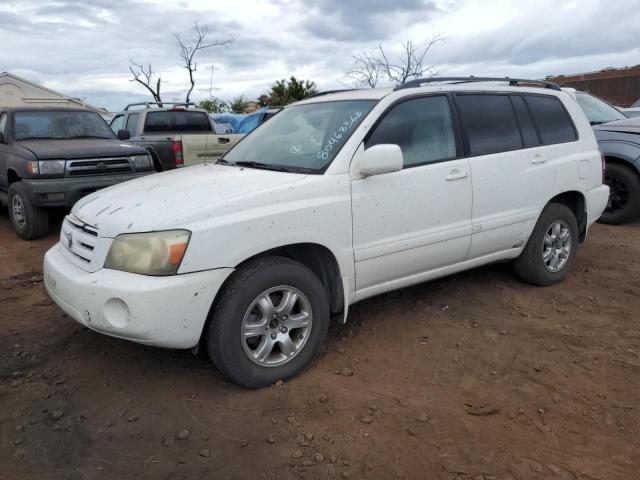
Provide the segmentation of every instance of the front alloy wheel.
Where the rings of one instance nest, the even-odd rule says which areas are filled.
[[[9,216],[15,231],[20,237],[26,240],[30,240],[42,237],[47,234],[49,220],[47,211],[41,208],[37,208],[32,204],[27,190],[24,184],[20,181],[10,184],[8,192],[8,206]]]
[[[290,258],[278,256],[269,256],[247,261],[232,274],[223,287],[210,314],[206,335],[208,353],[219,370],[229,379],[245,387],[256,388],[270,385],[281,379],[285,380],[294,376],[307,367],[321,350],[329,326],[329,300],[325,287],[316,274],[303,264]]]
[[[309,337],[312,326],[313,316],[310,303],[306,296],[299,290],[290,286],[277,286],[264,291],[251,303],[244,316],[242,324],[243,348],[249,359],[259,365],[269,367],[282,365],[292,360],[305,346]]]
[[[25,209],[23,201],[21,196],[18,194],[13,196],[12,200],[12,204],[11,206],[12,210],[13,218],[17,226],[22,230],[25,226],[26,222]]]
[[[624,179],[617,176],[607,175],[605,177],[605,184],[609,186],[610,190],[610,196],[603,214],[608,216],[618,214],[623,211],[628,207],[630,198],[629,186],[625,183]]]
[[[598,222],[608,224],[620,224],[630,220],[636,217],[640,214],[640,177],[637,171],[626,165],[619,163],[607,163],[605,173],[605,183],[609,186],[610,192],[608,203]]]

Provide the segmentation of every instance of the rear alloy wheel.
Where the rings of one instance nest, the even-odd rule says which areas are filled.
[[[610,196],[605,210],[599,220],[600,223],[611,224],[621,224],[634,218],[640,214],[640,181],[637,174],[630,168],[617,163],[607,163],[605,173],[605,183],[610,187]]]
[[[543,261],[547,269],[553,273],[560,271],[566,264],[570,256],[572,247],[572,238],[570,228],[565,221],[558,220],[549,227],[545,235],[542,248],[543,252],[542,255]]]
[[[536,285],[547,286],[562,281],[566,276],[576,256],[578,243],[578,226],[574,213],[566,206],[562,204],[550,203],[543,210],[525,247],[520,256],[514,262],[516,273],[525,281]]]

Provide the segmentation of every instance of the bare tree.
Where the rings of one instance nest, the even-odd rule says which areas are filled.
[[[433,74],[433,65],[425,65],[425,58],[431,47],[443,40],[442,36],[436,35],[422,45],[415,44],[413,41],[408,41],[402,44],[402,52],[399,56],[396,62],[390,61],[382,46],[379,46],[379,58],[382,70],[390,80],[398,84],[404,84],[410,79],[423,77],[427,74]]]
[[[362,52],[353,56],[354,61],[350,70],[345,73],[345,76],[348,82],[353,84],[357,88],[366,87],[375,88],[378,82],[380,76],[384,73],[382,64],[377,56],[371,52],[363,51]]]
[[[151,64],[144,65],[136,63],[134,60],[130,60],[129,68],[132,74],[133,78],[130,79],[131,82],[136,82],[144,86],[151,94],[156,102],[158,102],[162,107],[161,93],[160,95],[161,83],[161,76],[157,74],[157,80],[155,80],[155,87],[153,87],[155,73],[153,71]]]
[[[197,63],[194,58],[199,51],[213,47],[226,47],[232,43],[234,39],[216,40],[209,42],[205,41],[209,30],[206,26],[200,26],[196,21],[194,29],[195,31],[195,36],[190,43],[186,44],[178,34],[174,34],[179,51],[181,62],[181,67],[186,69],[189,73],[190,87],[186,96],[186,102],[190,102],[190,97],[195,85],[194,73],[197,69]]]

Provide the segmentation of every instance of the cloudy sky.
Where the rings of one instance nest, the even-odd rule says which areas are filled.
[[[213,94],[227,100],[241,93],[253,98],[267,90],[272,81],[292,75],[316,81],[321,89],[339,88],[355,53],[382,45],[392,55],[404,41],[424,42],[438,33],[445,39],[430,51],[428,60],[441,75],[480,75],[542,77],[551,74],[572,73],[640,64],[640,0],[226,0],[179,0],[171,2],[155,0],[0,0],[0,71],[9,71],[95,105],[117,110],[130,102],[148,99],[143,88],[129,81],[129,59],[151,64],[162,76],[164,100],[183,100],[188,86],[187,72],[178,66],[178,54],[173,33],[190,39],[194,22],[208,26],[210,39],[235,39],[228,48],[214,48],[200,53],[194,99],[207,98],[211,85]]]

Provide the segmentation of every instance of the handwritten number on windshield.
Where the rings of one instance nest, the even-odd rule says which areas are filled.
[[[323,147],[317,154],[317,158],[324,160],[328,160],[330,153],[334,147],[334,145],[338,144],[343,138],[346,133],[355,125],[362,115],[362,112],[358,111],[353,114],[348,120],[344,121],[340,127],[335,130],[329,139]]]

